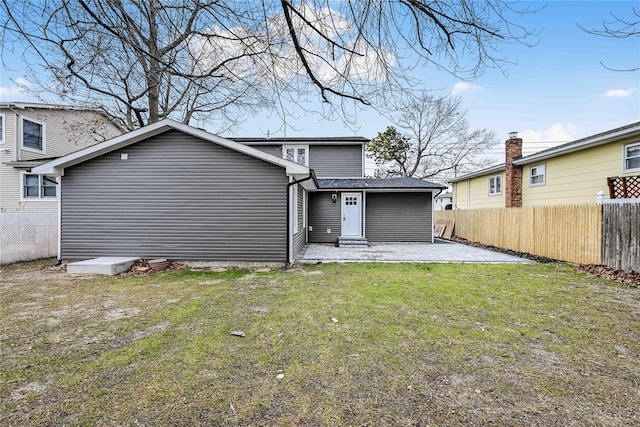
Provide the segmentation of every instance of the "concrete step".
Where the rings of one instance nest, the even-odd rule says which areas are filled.
[[[93,259],[71,263],[67,265],[67,273],[72,274],[99,274],[113,276],[121,273],[129,269],[139,258],[127,257],[101,257]]]
[[[338,237],[337,247],[362,247],[369,246],[366,238],[362,237]]]

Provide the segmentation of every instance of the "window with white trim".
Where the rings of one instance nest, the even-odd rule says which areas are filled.
[[[45,128],[44,124],[25,118],[21,118],[22,136],[22,148],[29,150],[41,151],[45,151]]]
[[[57,180],[55,177],[42,175],[30,174],[22,174],[22,199],[55,199],[57,195]]]
[[[503,194],[502,193],[502,175],[500,174],[501,175],[490,176],[489,179],[489,194],[490,196]]]
[[[623,172],[635,172],[640,171],[640,142],[624,145],[623,148]]]
[[[5,116],[4,114],[0,114],[0,144],[4,144],[5,140]]]
[[[542,164],[530,167],[530,173],[529,182],[530,186],[538,186],[545,185],[546,179],[546,164]]]
[[[308,166],[308,155],[309,149],[308,145],[283,145],[283,157],[288,160],[307,166]]]

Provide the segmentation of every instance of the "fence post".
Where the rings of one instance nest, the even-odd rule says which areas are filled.
[[[606,193],[602,190],[601,190],[597,193],[597,197],[596,200],[597,204],[601,205],[605,202],[606,198]]]

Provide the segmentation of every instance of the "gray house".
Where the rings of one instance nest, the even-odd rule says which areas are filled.
[[[228,139],[167,119],[33,168],[32,173],[60,176],[60,225],[58,258],[66,260],[84,259],[102,256],[127,256],[181,260],[265,262],[293,262],[307,242],[354,244],[395,241],[414,242],[432,242],[433,193],[439,193],[444,186],[417,179],[364,179],[364,150],[367,139],[359,137],[337,138],[292,138],[282,139],[240,138]]]

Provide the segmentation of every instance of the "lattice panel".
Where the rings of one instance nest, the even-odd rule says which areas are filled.
[[[607,178],[611,199],[640,198],[640,175],[636,176],[616,177]]]

